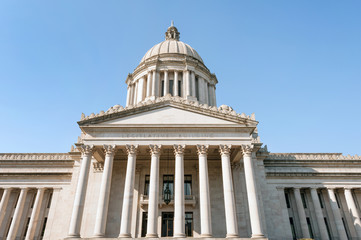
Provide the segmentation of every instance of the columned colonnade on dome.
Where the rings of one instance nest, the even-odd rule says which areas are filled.
[[[150,70],[143,76],[129,84],[127,90],[127,101],[126,106],[135,105],[145,100],[156,97],[165,96],[170,93],[173,96],[177,96],[192,100],[197,100],[203,104],[207,104],[211,106],[216,106],[215,84],[211,83],[195,71],[191,70]]]
[[[231,150],[231,145],[218,145],[221,158],[222,173],[226,221],[227,237],[239,237],[237,222],[236,209],[231,167],[231,160],[230,156]],[[95,147],[91,145],[81,145],[82,159],[68,235],[70,237],[80,237],[80,232],[88,178],[92,156]],[[207,156],[209,145],[196,145],[199,165],[199,196],[201,237],[212,237],[211,211]],[[264,237],[261,226],[261,218],[257,193],[255,171],[252,162],[253,145],[243,145],[240,147],[243,154],[244,170],[248,200],[252,233],[252,237]],[[99,197],[94,230],[94,237],[104,237],[108,210],[110,191],[111,179],[114,157],[117,146],[113,145],[104,145],[105,156],[104,167],[101,181]],[[159,171],[160,165],[161,145],[149,145],[150,155],[151,153],[150,168],[149,197],[147,230],[146,237],[151,238],[158,237],[158,223],[159,193]],[[185,237],[184,223],[185,219],[184,180],[184,149],[188,146],[175,144],[173,147],[175,160],[174,199],[174,237]],[[126,145],[127,155],[127,163],[124,189],[122,210],[119,237],[131,237],[131,222],[133,203],[133,195],[138,145]]]

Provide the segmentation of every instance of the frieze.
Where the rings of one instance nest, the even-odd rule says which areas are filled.
[[[41,153],[37,153],[33,154],[29,153],[4,153],[5,154],[0,154],[0,160],[72,160],[71,156],[69,154],[63,153],[65,154],[59,153],[47,153],[43,154]]]

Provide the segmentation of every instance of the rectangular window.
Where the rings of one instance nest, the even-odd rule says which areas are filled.
[[[199,99],[199,80],[197,76],[195,79],[195,90],[196,98]]]
[[[339,209],[340,207],[340,203],[338,194],[335,192],[335,196],[338,207]]]
[[[47,208],[50,208],[53,195],[52,191],[49,195],[48,201]]]
[[[305,208],[307,208],[306,196],[304,192],[302,192],[301,195],[301,197],[304,209]]]
[[[172,237],[173,235],[173,225],[174,213],[172,212],[162,212],[162,224],[161,237]]]
[[[5,235],[7,238],[10,228],[10,227],[12,223],[13,218],[11,216],[10,222],[7,228],[6,235]]]
[[[285,191],[285,197],[287,208],[291,208],[289,196],[289,193]]]
[[[180,79],[178,82],[178,96],[180,96],[181,98],[182,94],[182,83]]]
[[[145,175],[145,180],[144,191],[144,195],[148,196],[149,194],[149,189],[150,177],[149,175]]]
[[[148,214],[147,212],[143,212],[142,217],[142,224],[141,237],[145,237],[147,232],[147,220]]]
[[[328,223],[327,218],[324,218],[324,221],[326,226],[329,239],[333,239],[332,238],[330,230]]]
[[[323,199],[321,193],[318,193],[318,197],[320,204],[321,208],[325,208],[323,206]]]
[[[310,218],[307,217],[306,219],[308,227],[308,228],[310,235],[311,238],[314,238],[313,229],[312,231],[312,226]]]
[[[164,96],[164,80],[162,80],[161,83],[161,91],[160,96]]]
[[[342,218],[343,225],[347,236],[347,239],[350,239],[349,235],[349,231],[346,225],[344,218]]]
[[[173,80],[169,80],[169,92],[173,97],[174,93],[173,95],[174,81]]]
[[[186,212],[185,215],[185,232],[186,236],[191,237],[193,236],[193,213],[191,212]]]
[[[184,195],[187,196],[191,196],[192,194],[192,175],[185,175],[184,178]]]
[[[293,219],[291,216],[289,219],[292,233],[293,239],[293,240],[297,240],[295,229],[294,222],[293,223]]]
[[[25,230],[23,236],[25,239],[28,230],[30,219],[30,217],[28,217],[27,220],[25,227]]]
[[[169,195],[171,195],[171,199],[173,199],[174,193],[174,176],[172,175],[163,175],[163,194],[168,185],[171,194]]]
[[[47,217],[45,217],[43,223],[41,234],[41,240],[43,237],[45,232],[47,220]]]

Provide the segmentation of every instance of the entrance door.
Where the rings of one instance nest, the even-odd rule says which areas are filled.
[[[172,212],[163,212],[162,215],[162,230],[161,237],[173,237],[173,227],[174,213]]]

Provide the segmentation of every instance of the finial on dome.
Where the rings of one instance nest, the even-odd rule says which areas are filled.
[[[165,32],[165,39],[168,40],[175,40],[179,41],[179,36],[180,34],[177,29],[174,25],[174,21],[172,19],[171,24],[171,25],[172,26],[168,27],[166,34]]]

